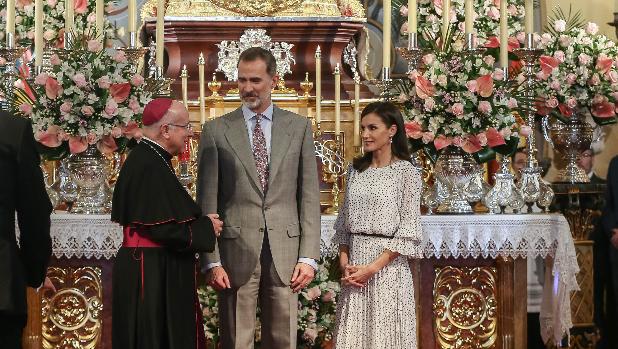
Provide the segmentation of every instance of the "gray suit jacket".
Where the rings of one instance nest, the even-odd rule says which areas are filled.
[[[246,283],[259,261],[264,234],[268,234],[273,262],[283,284],[289,284],[295,266],[299,257],[319,259],[320,231],[320,211],[318,178],[311,124],[309,119],[275,107],[273,113],[271,149],[268,190],[265,195],[261,188],[244,118],[240,108],[228,114],[204,124],[200,142],[197,193],[198,202],[205,213],[218,213],[224,222],[224,227],[214,252],[206,255],[205,263],[221,261],[230,278],[232,287],[239,287]]]

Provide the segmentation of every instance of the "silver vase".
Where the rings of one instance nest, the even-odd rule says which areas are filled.
[[[434,168],[434,172],[436,177],[444,186],[446,190],[446,197],[440,203],[437,209],[437,213],[448,214],[460,214],[473,213],[472,208],[468,201],[463,188],[468,184],[478,169],[478,165],[471,155],[464,152],[461,148],[450,146],[440,152]]]
[[[104,156],[100,152],[95,145],[89,145],[86,151],[77,154],[73,154],[69,157],[68,164],[68,168],[72,179],[78,186],[78,194],[71,210],[72,213],[90,214],[103,214],[108,212],[109,205],[108,203],[109,197],[105,190],[104,185],[107,175]]]
[[[581,152],[589,148],[593,138],[593,129],[591,125],[586,122],[582,113],[575,113],[564,122],[554,119],[547,116],[543,119],[543,125],[546,139],[559,154],[564,158],[565,166],[559,170],[556,182],[577,183],[588,183],[589,179],[585,171],[576,164]]]
[[[512,209],[514,213],[518,212],[525,204],[524,199],[521,193],[514,183],[514,176],[511,172],[510,158],[507,156],[502,156],[499,169],[494,175],[495,184],[487,194],[484,199],[483,202],[488,209],[490,213],[505,213],[506,208],[508,207]]]

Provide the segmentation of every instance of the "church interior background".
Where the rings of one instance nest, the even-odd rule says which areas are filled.
[[[173,96],[187,105],[197,135],[175,162],[181,183],[195,196],[196,152],[201,124],[237,108],[241,104],[235,84],[236,60],[243,48],[259,45],[275,53],[281,84],[272,92],[275,104],[312,119],[320,181],[322,215],[322,255],[315,281],[301,294],[299,306],[299,348],[331,348],[336,296],[339,290],[334,248],[329,244],[334,219],[344,190],[346,165],[362,151],[358,126],[359,111],[372,100],[389,99],[412,111],[415,107],[408,90],[402,90],[418,67],[432,64],[423,56],[433,51],[426,33],[444,31],[440,16],[443,0],[404,1],[400,0],[286,0],[104,1],[105,18],[100,25],[105,28],[109,47],[121,47],[133,72],[144,72],[146,94]],[[601,212],[604,184],[591,183],[575,164],[582,151],[592,146],[595,156],[593,173],[605,179],[609,162],[618,152],[618,126],[590,116],[598,125],[569,124],[570,135],[559,121],[537,117],[523,109],[517,113],[517,139],[499,133],[509,150],[490,149],[484,143],[476,159],[460,152],[417,151],[414,161],[424,169],[423,203],[426,259],[410,262],[416,277],[420,348],[534,348],[528,341],[530,312],[544,314],[547,324],[537,324],[548,339],[548,347],[595,348],[600,335],[596,320],[594,296],[593,242],[588,239]],[[29,289],[29,320],[24,339],[25,348],[111,348],[111,268],[115,254],[122,241],[122,230],[109,221],[109,197],[124,156],[119,150],[109,154],[73,153],[68,137],[57,150],[46,148],[44,170],[49,194],[57,209],[52,217],[53,261],[48,273],[58,292],[40,295]],[[10,37],[5,29],[10,6],[17,8],[15,39],[0,50],[3,65],[3,107],[26,115],[25,71],[33,73],[27,85],[38,86],[34,76],[42,71],[53,74],[54,58],[80,64],[78,55],[62,52],[62,42],[71,42],[63,33],[64,1],[46,0],[45,16],[54,18],[42,30],[46,43],[38,56],[24,47],[34,44],[35,4],[42,0],[1,0],[0,40]],[[598,24],[591,35],[603,35],[615,43],[618,31],[618,1],[508,0],[514,7],[509,24],[509,36],[523,35],[505,60],[521,59],[521,97],[535,97],[535,80],[544,66],[535,65],[543,52],[533,46],[543,44],[543,38],[532,35],[555,29],[555,8],[580,13],[584,27],[588,21]],[[516,68],[502,64],[499,37],[498,0],[473,0],[476,7],[489,9],[478,22],[487,23],[488,32],[477,32],[477,38],[496,59],[489,65],[502,66],[507,79]],[[218,337],[215,291],[205,287],[198,289],[209,346],[216,347]],[[461,58],[484,54],[464,32],[464,0],[451,0],[457,17],[449,28],[459,39]],[[95,1],[77,1],[75,21],[99,25],[95,15]],[[511,156],[518,146],[528,154],[520,176],[511,169]],[[419,6],[418,29],[412,36],[408,16],[411,2]],[[428,132],[410,129],[411,144],[418,144]],[[470,240],[455,233],[460,226],[469,227]],[[546,270],[542,281],[532,282],[538,270]],[[496,231],[510,235],[505,241],[495,240]],[[474,222],[481,219],[486,227],[476,230]],[[480,153],[487,150],[491,160],[486,162]],[[158,25],[157,9],[164,9]],[[486,144],[491,132],[483,132]],[[136,18],[133,31],[129,18]],[[542,310],[542,301],[552,305]],[[617,80],[611,86],[618,93]],[[408,122],[420,122],[411,115]],[[125,149],[119,140],[113,145]]]

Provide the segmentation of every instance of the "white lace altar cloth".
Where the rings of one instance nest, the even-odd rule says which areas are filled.
[[[572,326],[570,302],[570,293],[579,289],[576,278],[579,269],[574,245],[568,223],[561,214],[518,214],[490,215],[476,214],[474,215],[440,215],[422,216],[423,239],[422,246],[425,257],[448,258],[508,257],[519,258],[553,257],[553,269],[551,273],[546,273],[546,277],[541,308],[541,330],[544,340],[553,339],[557,344]],[[111,222],[109,215],[80,215],[54,212],[51,216],[51,231],[53,254],[58,258],[113,258],[121,246],[123,238],[122,229],[118,224]],[[334,233],[333,226],[336,216],[323,215],[321,225],[321,247],[322,255],[336,253],[330,241]]]
[[[551,340],[555,343],[559,343],[572,326],[570,298],[571,292],[580,289],[575,276],[579,271],[575,248],[568,223],[561,214],[503,214],[497,215],[476,214],[472,215],[436,215],[422,216],[421,220],[423,232],[422,248],[425,257],[446,258],[451,257],[458,258],[501,257],[524,258],[553,258],[552,272],[547,272],[541,308],[541,331],[544,341]],[[322,246],[330,246],[330,240],[334,233],[332,227],[336,216],[322,216]]]
[[[98,259],[102,258],[109,259],[114,257],[121,246],[123,241],[123,235],[121,226],[116,223],[110,221],[110,215],[86,215],[63,213],[55,213],[51,215],[51,228],[50,233],[52,241],[52,252],[55,257],[60,258],[80,258],[84,257],[89,259],[93,258]],[[19,237],[19,231],[16,226],[18,235]]]

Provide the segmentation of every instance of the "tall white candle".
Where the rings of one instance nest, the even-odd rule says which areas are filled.
[[[508,0],[501,0],[500,3],[500,67],[508,67],[508,23],[507,10]]]
[[[14,34],[15,32],[15,0],[7,0],[6,5],[7,3],[6,14],[6,33],[10,33]]]
[[[200,110],[200,121],[202,125],[206,122],[205,100],[205,70],[204,72],[205,66],[205,60],[202,52],[200,55],[198,61],[199,88]]]
[[[534,32],[534,7],[533,0],[525,0],[525,19],[524,17],[525,25],[525,31],[528,35],[529,34]],[[618,11],[618,9],[615,10]]]
[[[474,33],[474,14],[473,1],[471,0],[465,0],[465,32],[466,34],[470,34]]]
[[[391,40],[391,0],[383,0],[383,68],[390,68]]]
[[[335,81],[335,135],[339,135],[341,131],[340,126],[341,121],[340,108],[340,83],[341,85],[340,76],[340,67],[337,62],[334,73]]]
[[[443,41],[447,39],[446,38],[450,25],[450,0],[443,0],[442,19],[442,35]]]
[[[184,66],[183,64],[183,68],[181,72],[181,81],[182,95],[183,103],[188,110],[188,90],[187,86],[188,72],[185,64]]]
[[[359,103],[360,99],[360,79],[357,75],[354,80],[355,80],[355,88],[354,111],[354,126],[353,143],[355,147],[360,147],[361,143],[360,136],[360,107]]]
[[[318,45],[315,53],[316,67],[316,111],[315,120],[318,125],[321,121],[321,101],[322,97],[321,86],[321,50],[319,45]]]
[[[408,0],[408,33],[416,33],[418,32],[417,15],[417,1],[415,0]]]
[[[164,44],[164,19],[165,11],[164,0],[157,0],[157,6],[156,29],[156,66],[163,68]]]
[[[69,33],[74,31],[74,0],[65,0],[65,33]]]
[[[104,1],[102,0],[96,0],[95,6],[96,22],[96,34],[102,37],[102,41],[105,42],[104,27]]]
[[[43,0],[35,0],[35,35],[34,39],[35,59],[35,66],[41,66],[44,46],[43,31]]]
[[[129,33],[134,32],[136,32],[136,0],[129,0],[128,3],[128,29]]]

